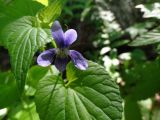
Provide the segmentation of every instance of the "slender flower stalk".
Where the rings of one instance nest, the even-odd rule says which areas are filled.
[[[57,48],[50,49],[43,52],[38,56],[37,61],[38,65],[45,67],[51,65],[53,63],[60,72],[63,72],[66,68],[67,63],[71,60],[78,69],[82,70],[86,70],[88,66],[88,63],[86,59],[77,51],[73,50],[69,50],[70,45],[74,42],[75,42],[77,38],[77,34],[76,30],[72,29],[70,29],[65,32],[63,32],[62,28],[59,22],[57,21],[55,21],[52,26],[51,28],[52,34],[53,37],[57,46]]]

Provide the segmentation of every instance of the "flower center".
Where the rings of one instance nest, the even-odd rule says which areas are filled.
[[[57,48],[57,53],[58,57],[63,58],[67,57],[69,52],[69,49],[67,48]]]

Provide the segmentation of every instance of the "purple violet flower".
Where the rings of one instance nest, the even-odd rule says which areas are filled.
[[[76,67],[82,70],[86,70],[88,66],[88,63],[86,59],[78,52],[74,50],[69,50],[69,46],[74,42],[76,41],[77,37],[77,33],[74,29],[70,29],[68,30],[64,33],[59,22],[57,21],[56,20],[52,26],[51,31],[52,31],[52,35],[56,43],[58,48],[55,48],[47,50],[43,52],[38,56],[37,61],[38,65],[45,67],[51,65],[53,63],[54,63],[57,69],[62,72],[66,69],[66,66],[70,59],[70,57],[72,61]]]

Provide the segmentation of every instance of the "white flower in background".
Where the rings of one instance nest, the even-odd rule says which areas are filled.
[[[1,116],[5,116],[7,114],[8,110],[7,108],[3,108],[5,109],[0,109],[0,119],[1,117]]]
[[[100,53],[101,55],[105,54],[111,50],[111,48],[109,47],[105,47],[101,49]]]
[[[124,60],[131,60],[131,53],[127,52],[128,53],[123,53],[119,55],[119,59]]]
[[[141,13],[142,11],[144,13],[143,17],[146,18],[155,17],[159,19],[160,19],[160,3],[155,3],[151,5],[151,9],[150,9],[145,6],[146,5],[140,4],[135,7],[141,9]]]
[[[109,56],[105,55],[107,56],[104,56],[102,60],[104,61],[104,65],[106,69],[106,70],[110,71],[111,66],[118,66],[120,62],[119,60],[115,58],[113,59],[112,60]]]

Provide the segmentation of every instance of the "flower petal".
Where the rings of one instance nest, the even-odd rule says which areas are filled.
[[[63,72],[66,68],[66,66],[68,62],[68,58],[64,58],[56,57],[56,58],[54,63],[57,69],[61,72]]]
[[[86,59],[81,55],[82,54],[74,50],[70,50],[69,54],[72,60],[76,67],[82,70],[86,70],[88,67],[88,63]]]
[[[54,57],[56,54],[56,49],[51,49],[47,50],[43,52],[38,56],[37,61],[38,65],[45,67],[50,65],[53,61]]]
[[[72,44],[72,43],[76,41],[77,37],[77,33],[76,30],[72,29],[70,29],[66,31],[64,35],[65,39],[65,43],[66,47],[67,47]]]
[[[65,46],[64,39],[64,33],[60,24],[58,21],[55,21],[52,26],[51,28],[52,32],[52,35],[58,47],[64,48],[63,47]]]

